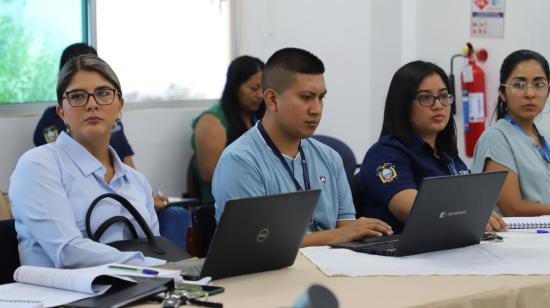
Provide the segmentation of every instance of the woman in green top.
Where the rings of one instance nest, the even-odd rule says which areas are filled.
[[[540,115],[546,104],[549,94],[549,81],[550,69],[547,60],[540,54],[530,50],[518,50],[506,57],[501,67],[499,93],[497,108],[497,115],[498,121],[482,135],[476,146],[472,170],[476,172],[506,170],[508,174],[501,193],[497,202],[500,210],[504,216],[527,216],[550,215],[550,149],[548,144],[550,136],[539,130],[535,124],[536,117]]]
[[[239,56],[229,65],[226,82],[220,102],[216,103],[193,121],[193,133],[191,142],[197,158],[194,168],[200,182],[200,195],[201,203],[205,204],[214,202],[211,192],[211,182],[216,164],[224,148],[238,138],[256,122],[263,114],[265,107],[261,85],[262,72],[265,66],[264,62],[256,58],[248,56]]]

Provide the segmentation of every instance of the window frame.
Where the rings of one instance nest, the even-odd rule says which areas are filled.
[[[138,110],[158,108],[164,109],[177,108],[204,108],[208,107],[220,98],[213,99],[193,99],[171,100],[156,102],[130,102],[124,106],[126,110]],[[10,118],[40,116],[47,107],[58,103],[55,101],[33,101],[29,102],[8,104],[0,104],[0,119],[5,118]],[[83,41],[94,47],[97,46],[96,10],[97,0],[81,0],[82,4],[82,33]],[[219,1],[227,1],[229,10],[229,51],[230,59],[233,59],[238,54],[237,33],[238,27],[237,23],[238,17],[238,1],[230,0],[216,0]]]

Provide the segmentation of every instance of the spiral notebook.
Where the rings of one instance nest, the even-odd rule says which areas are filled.
[[[508,229],[527,229],[546,228],[550,228],[550,215],[544,215],[546,216],[524,217],[503,217],[504,221],[508,224]]]
[[[44,304],[40,301],[24,300],[8,300],[0,299],[0,308],[44,308]]]

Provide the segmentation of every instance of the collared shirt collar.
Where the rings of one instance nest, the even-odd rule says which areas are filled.
[[[255,129],[260,138],[263,142],[267,148],[269,148],[270,151],[274,151],[268,146],[267,142],[263,137],[258,127],[258,123],[259,124],[261,120],[258,120],[254,126],[253,129]],[[284,157],[292,161],[293,161],[300,157],[300,153],[298,152],[296,156],[296,157],[293,158],[285,154],[282,154],[283,156]],[[304,146],[304,144],[301,139],[300,141],[300,145]]]
[[[411,146],[412,150],[416,153],[424,152],[428,152],[433,154],[434,150],[430,145],[417,134],[413,133],[412,135],[411,142]]]
[[[412,133],[412,139],[411,137],[412,148],[415,153],[419,154],[423,152],[431,155],[437,158],[435,154],[434,149],[424,140],[417,134]],[[448,154],[443,152],[444,153],[437,153],[440,157],[438,159],[442,160],[444,162],[448,162],[454,160]]]
[[[69,157],[86,177],[101,169],[105,169],[103,165],[89,152],[84,147],[65,132],[61,132],[56,142],[56,143]],[[116,181],[119,177],[124,177],[128,180],[125,169],[122,162],[112,147],[109,145],[109,151],[113,161],[115,174],[111,182]]]

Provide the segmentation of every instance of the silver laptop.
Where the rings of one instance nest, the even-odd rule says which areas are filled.
[[[320,189],[282,194],[230,200],[226,204],[225,209],[212,239],[206,258],[202,259],[188,259],[163,265],[162,268],[175,269],[181,270],[184,278],[193,279],[209,276],[215,279],[283,268],[293,264],[320,195]]]

